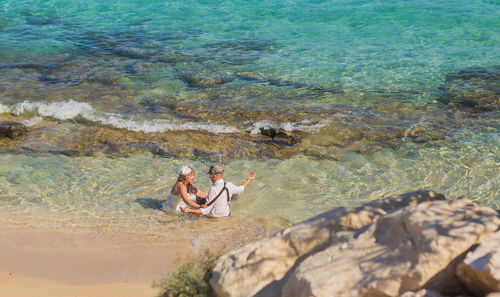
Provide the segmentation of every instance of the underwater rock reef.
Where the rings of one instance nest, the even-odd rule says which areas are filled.
[[[113,156],[124,156],[140,152],[150,152],[156,155],[219,161],[223,159],[291,158],[299,155],[322,159],[339,160],[351,152],[367,154],[387,149],[397,149],[403,146],[419,148],[459,143],[465,137],[497,130],[500,101],[500,66],[469,68],[447,74],[442,85],[434,91],[436,99],[420,105],[406,104],[404,99],[412,94],[378,93],[359,104],[344,103],[346,94],[339,82],[321,83],[303,82],[284,77],[274,77],[253,71],[236,68],[222,71],[221,58],[230,56],[265,55],[279,48],[279,44],[264,40],[251,42],[206,44],[200,51],[188,57],[189,51],[179,53],[172,44],[198,33],[190,32],[150,36],[145,33],[138,38],[136,32],[87,32],[74,35],[74,42],[85,50],[80,55],[68,54],[30,61],[15,61],[0,65],[0,96],[6,100],[0,108],[0,121],[12,121],[29,124],[24,137],[0,142],[0,149],[14,152],[43,153],[58,153],[75,156],[102,153]],[[74,111],[72,116],[60,115],[61,110],[70,109],[75,105],[84,105],[82,111]],[[400,100],[382,100],[389,96],[401,96]],[[170,42],[166,45],[156,44],[156,39]]]

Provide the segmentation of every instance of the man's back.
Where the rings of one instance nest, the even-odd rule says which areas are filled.
[[[233,195],[238,195],[244,192],[244,186],[237,186],[229,182],[225,183],[223,179],[220,179],[214,182],[208,193],[206,203],[209,204],[212,202],[223,189],[225,184],[227,191],[225,190],[209,207],[200,209],[203,214],[212,217],[224,217],[229,216],[230,212],[230,205],[229,201]]]

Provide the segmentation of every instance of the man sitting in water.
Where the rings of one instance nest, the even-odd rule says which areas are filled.
[[[230,212],[230,201],[233,195],[239,195],[244,191],[249,182],[255,178],[255,172],[251,171],[245,182],[239,187],[229,182],[224,182],[223,177],[223,169],[219,164],[214,166],[210,166],[208,173],[209,177],[213,184],[208,193],[206,200],[206,205],[199,209],[193,209],[181,208],[181,211],[185,213],[193,213],[217,218],[229,216]]]

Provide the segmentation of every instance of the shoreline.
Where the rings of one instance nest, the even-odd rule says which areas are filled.
[[[7,224],[0,231],[0,297],[5,296],[56,296],[109,296],[154,296],[158,294],[157,289],[152,289],[152,283],[174,269],[189,253],[189,242],[181,239],[173,241],[163,237],[144,235],[118,233],[96,230],[73,230],[69,232],[45,230]]]

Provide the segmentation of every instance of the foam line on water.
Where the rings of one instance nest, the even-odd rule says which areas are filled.
[[[329,121],[327,120],[322,120],[317,123],[312,123],[309,121],[305,120],[298,123],[284,122],[286,123],[278,123],[265,120],[253,123],[249,130],[251,134],[259,134],[261,129],[267,129],[271,128],[276,129],[281,129],[285,131],[297,131],[312,132],[316,132],[322,128],[328,125]]]
[[[71,99],[67,101],[53,102],[47,103],[26,101],[9,106],[0,103],[0,114],[10,112],[16,115],[20,115],[28,113],[36,115],[33,118],[23,121],[24,125],[31,126],[36,125],[44,118],[53,118],[59,120],[71,120],[80,117],[89,121],[135,132],[158,133],[169,131],[175,131],[198,130],[219,134],[234,133],[240,131],[238,128],[231,126],[218,124],[207,122],[180,122],[164,119],[141,119],[136,116],[126,116],[114,113],[96,111],[90,104],[83,102],[78,102]],[[248,127],[245,129],[252,134],[259,134],[261,129],[266,129],[270,128],[279,129],[286,131],[293,131],[316,132],[323,127],[328,126],[329,120],[322,120],[318,122],[313,122],[306,120],[296,123],[289,122],[279,123],[265,120],[256,122],[247,122]]]
[[[137,132],[141,132],[150,133],[172,131],[195,130],[200,130],[218,134],[239,132],[236,127],[206,122],[175,122],[170,120],[160,119],[145,120],[139,119],[133,116],[129,117],[113,113],[103,112],[96,111],[90,104],[71,100],[66,101],[47,103],[25,101],[17,104],[12,107],[4,105],[0,105],[0,113],[12,112],[17,115],[28,113],[39,115],[25,122],[29,126],[34,125],[41,121],[41,117],[49,117],[61,120],[70,120],[80,117],[93,122]]]

